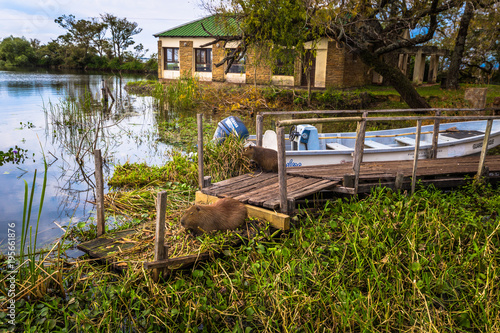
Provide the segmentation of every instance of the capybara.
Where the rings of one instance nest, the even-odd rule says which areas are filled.
[[[278,172],[278,159],[276,150],[261,147],[253,146],[249,146],[244,150],[244,155],[258,164],[263,171],[274,172]]]
[[[189,208],[182,217],[180,222],[183,227],[190,230],[195,234],[217,230],[233,230],[243,224],[247,216],[247,210],[245,205],[237,200],[230,198],[224,198],[210,205],[195,205]]]

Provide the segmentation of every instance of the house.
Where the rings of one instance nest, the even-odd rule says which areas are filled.
[[[225,74],[225,65],[218,67],[213,66],[222,60],[227,52],[239,46],[238,42],[219,42],[210,46],[202,47],[206,43],[215,40],[214,36],[231,36],[231,31],[236,31],[238,25],[233,21],[226,21],[221,24],[214,15],[203,18],[154,35],[158,40],[158,76],[160,80],[176,79],[182,76],[196,76],[201,81],[225,82],[253,84],[270,84],[288,86],[307,86],[307,79],[299,59],[285,60],[277,59],[272,65],[262,57],[262,50],[248,50],[246,56],[239,62],[232,65],[229,72]],[[322,38],[316,45],[316,53],[310,52],[306,56],[312,65],[311,72],[311,86],[319,88],[343,88],[360,86],[370,83],[371,77],[367,66],[355,55],[349,52],[339,44],[327,38]],[[311,43],[305,47],[311,49]],[[206,32],[203,27],[211,33]]]

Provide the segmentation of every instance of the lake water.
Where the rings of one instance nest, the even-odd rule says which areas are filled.
[[[5,152],[16,146],[27,151],[24,162],[18,164],[6,163],[0,167],[0,252],[4,252],[9,224],[15,223],[16,235],[20,235],[23,213],[25,181],[31,187],[35,170],[38,171],[35,190],[31,225],[35,228],[44,173],[44,155],[48,164],[46,193],[38,232],[38,247],[49,244],[62,235],[64,231],[58,226],[65,226],[87,220],[94,215],[94,205],[88,202],[94,200],[94,194],[83,174],[89,174],[93,182],[93,158],[82,143],[95,140],[95,133],[84,118],[67,118],[72,109],[67,97],[77,99],[87,95],[98,101],[101,97],[101,80],[106,79],[117,102],[106,112],[95,112],[104,126],[99,132],[96,148],[102,149],[105,160],[104,174],[105,179],[112,174],[114,164],[121,164],[127,161],[154,164],[164,164],[169,147],[157,141],[156,126],[161,117],[155,110],[152,98],[128,95],[123,88],[129,80],[141,80],[142,76],[114,76],[110,74],[92,74],[35,69],[37,70],[0,70],[0,150]],[[75,153],[82,157],[83,166],[76,163]],[[99,106],[90,105],[89,110]]]

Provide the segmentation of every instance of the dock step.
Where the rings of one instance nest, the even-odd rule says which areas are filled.
[[[407,137],[395,137],[395,139],[396,141],[406,145],[413,146],[415,146],[416,141],[415,140],[415,139]],[[424,141],[420,141],[420,146],[427,145],[431,145],[432,143]]]
[[[353,151],[354,149],[343,145],[338,143],[328,143],[327,142],[326,147],[333,150],[342,150]]]
[[[370,148],[375,148],[382,149],[391,148],[391,147],[385,144],[380,143],[372,140],[365,140],[364,145]]]

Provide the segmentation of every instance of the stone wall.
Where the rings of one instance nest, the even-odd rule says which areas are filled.
[[[158,59],[158,78],[161,79],[163,78],[163,70],[164,64],[163,57],[162,41],[160,40],[158,40],[158,51],[157,55]]]
[[[271,69],[269,65],[266,60],[256,56],[256,51],[253,49],[249,49],[247,52],[246,77],[246,84],[269,84],[271,80]]]
[[[190,77],[193,75],[194,69],[193,70],[194,65],[193,56],[194,56],[193,45],[193,41],[185,40],[186,41],[181,40],[179,43],[179,65],[180,69],[181,77],[185,76]]]
[[[336,41],[328,41],[328,48],[326,68],[326,76],[325,85],[326,87],[343,88],[344,84],[344,67],[345,61],[344,52],[344,48],[338,48]]]
[[[368,73],[368,66],[364,64],[358,56],[349,52],[344,55],[344,63],[343,88],[352,87],[357,87],[365,85],[370,83],[370,77]]]
[[[215,68],[215,64],[221,62],[225,55],[225,43],[223,42],[217,42],[219,43],[213,45],[212,48],[212,81],[220,82],[224,82],[225,80],[225,73],[224,75],[225,66],[223,65]]]

